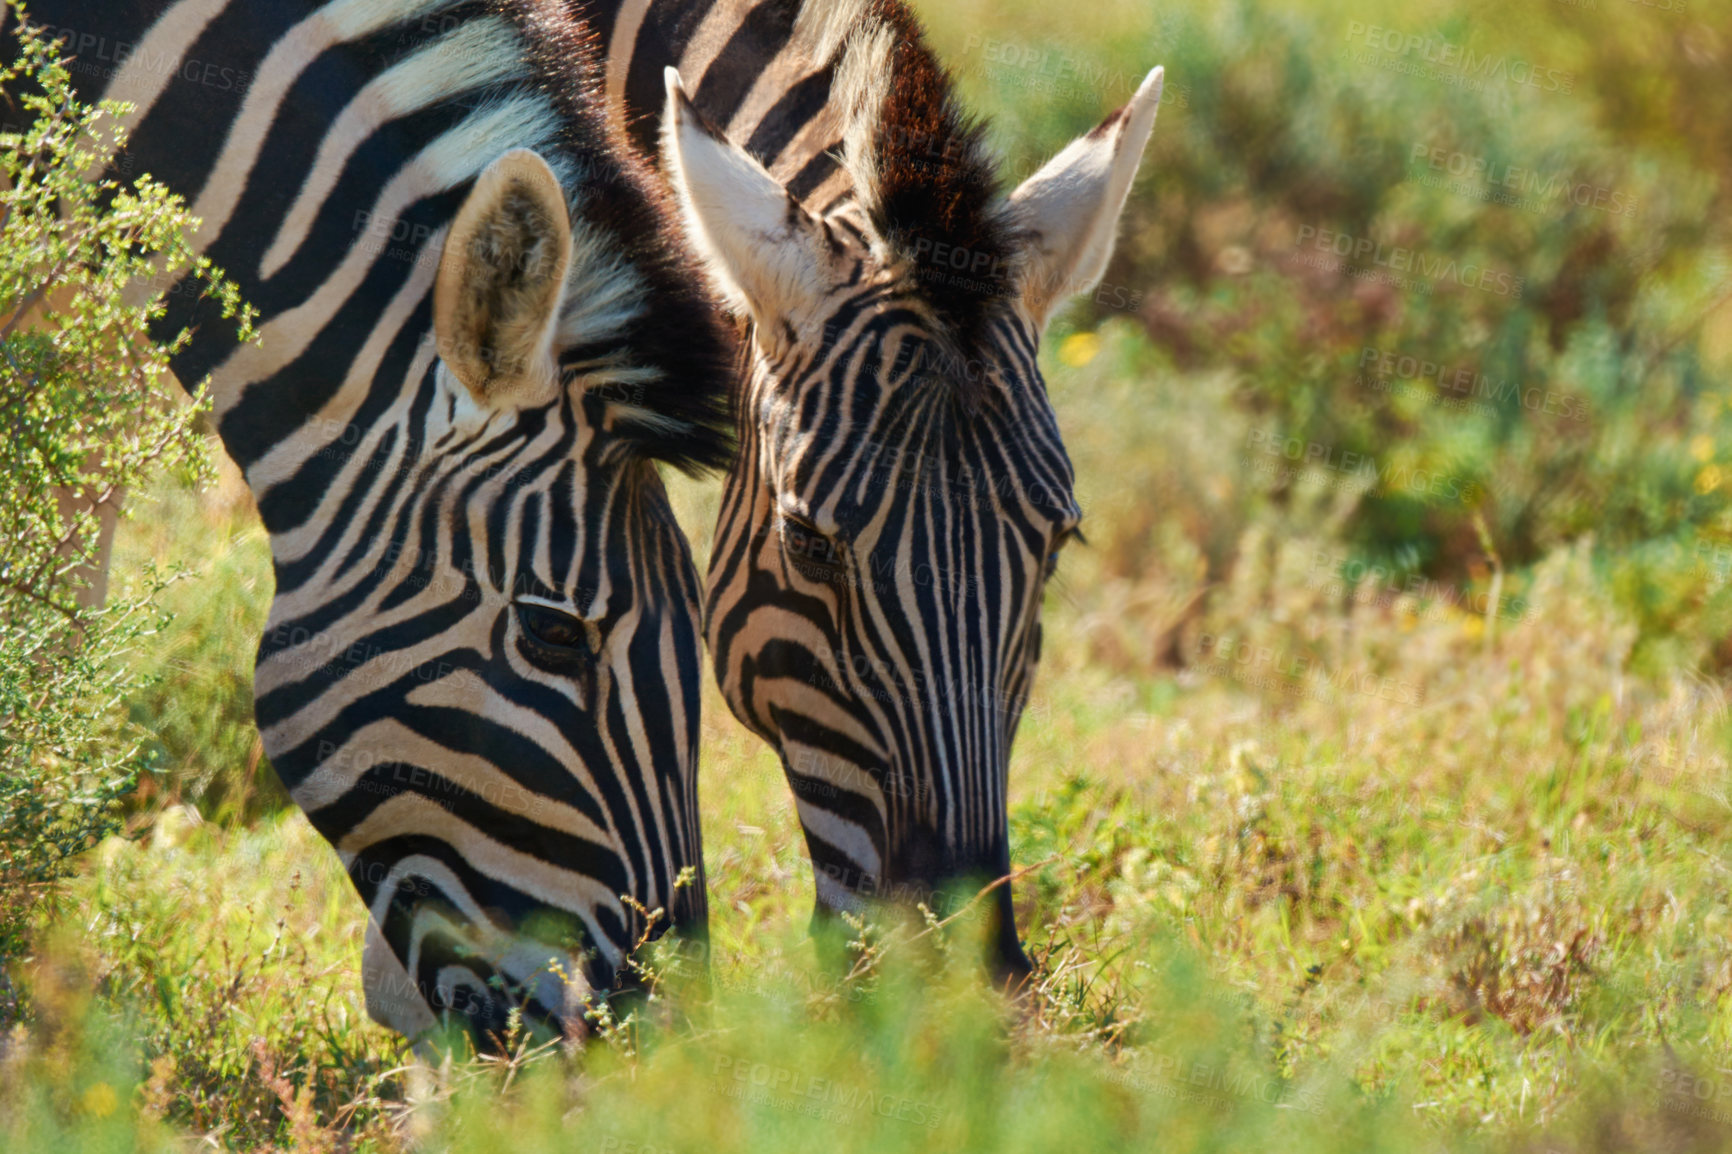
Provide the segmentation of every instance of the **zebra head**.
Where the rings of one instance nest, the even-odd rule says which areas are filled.
[[[929,900],[963,879],[994,880],[1010,872],[1006,795],[1009,753],[1039,659],[1043,592],[1081,520],[1071,468],[1035,357],[1043,328],[1058,302],[1099,282],[1160,100],[1162,70],[1155,70],[1130,102],[1003,199],[974,127],[951,105],[942,75],[913,41],[890,31],[855,45],[839,70],[831,101],[848,107],[843,158],[852,193],[818,210],[789,194],[755,158],[705,121],[670,68],[662,160],[713,282],[749,329],[749,360],[739,404],[742,451],[727,482],[709,575],[707,632],[720,685],[736,716],[780,752],[813,860],[819,913],[856,908],[872,898]],[[1002,977],[1026,974],[1007,885],[998,887],[993,960]]]
[[[255,714],[265,749],[288,792],[339,854],[369,914],[362,973],[370,1015],[416,1040],[445,1023],[491,1047],[516,1010],[559,1031],[582,1033],[589,999],[630,985],[633,946],[673,926],[699,939],[707,923],[696,786],[702,669],[701,583],[657,470],[718,468],[733,456],[728,389],[735,352],[652,172],[588,97],[589,34],[553,7],[521,0],[317,4],[292,0],[174,5],[142,0],[130,28],[98,0],[59,0],[56,22],[140,45],[110,89],[131,94],[189,57],[230,60],[256,78],[243,96],[221,103],[195,85],[160,83],[136,103],[135,160],[198,205],[206,248],[260,308],[260,342],[240,348],[202,335],[175,362],[182,381],[211,380],[218,432],[251,486],[270,539],[277,587],[254,670]],[[190,320],[195,294],[173,294],[169,324]]]
[[[487,1044],[515,1005],[544,1021],[580,1028],[584,998],[616,987],[638,936],[673,926],[701,937],[706,914],[696,789],[701,605],[696,570],[654,465],[621,426],[653,419],[631,372],[576,336],[606,329],[596,310],[629,309],[628,276],[568,212],[566,190],[540,154],[514,149],[482,172],[450,224],[433,280],[431,358],[410,406],[374,426],[343,485],[359,504],[323,525],[319,545],[293,561],[278,547],[279,592],[259,655],[256,711],[267,750],[296,800],[342,855],[371,915],[365,974],[369,1008],[380,1021],[418,1038],[446,1011]],[[700,328],[687,334],[696,350],[713,338]]]
[[[706,915],[695,782],[701,685],[701,585],[657,468],[719,469],[733,454],[729,392],[736,345],[706,291],[664,187],[599,102],[594,36],[560,5],[523,0],[32,0],[29,14],[65,44],[80,99],[124,101],[129,132],[118,173],[147,173],[192,205],[196,249],[226,270],[258,313],[259,341],[241,347],[185,281],[166,292],[162,336],[183,331],[171,364],[182,383],[209,382],[216,431],[253,492],[273,553],[275,594],[254,669],[255,714],[264,747],[285,787],[340,856],[369,914],[362,975],[371,1016],[415,1039],[446,1019],[487,1047],[517,1009],[573,1033],[584,1030],[584,1000],[620,986],[634,945],[671,925],[701,935]]]

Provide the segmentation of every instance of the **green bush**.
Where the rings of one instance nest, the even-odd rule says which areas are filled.
[[[1120,577],[1138,578],[1148,558],[1175,555],[1185,584],[1194,553],[1207,559],[1206,580],[1229,580],[1245,530],[1257,522],[1284,530],[1326,483],[1353,498],[1337,533],[1352,570],[1370,568],[1462,586],[1501,566],[1517,572],[1589,532],[1643,628],[1637,663],[1698,662],[1724,669],[1732,651],[1671,636],[1723,637],[1732,627],[1732,594],[1704,557],[1727,552],[1732,508],[1732,415],[1727,406],[1728,297],[1731,107],[1721,84],[1732,34],[1727,12],[1692,6],[1689,18],[1637,4],[1507,6],[1486,14],[1456,6],[1273,4],[1250,0],[1206,6],[1112,0],[1088,7],[963,0],[922,10],[977,107],[992,108],[997,136],[1019,177],[1127,97],[1149,67],[1165,65],[1168,90],[1104,291],[1074,307],[1057,336],[1123,317],[1162,353],[1120,405],[1176,406],[1165,394],[1232,391],[1218,414],[1200,425],[1239,507],[1208,493],[1196,474],[1140,495],[1142,539],[1119,543]],[[1143,444],[1146,456],[1201,455],[1176,434]],[[1102,522],[1117,537],[1125,520],[1116,506]],[[1119,420],[1146,425],[1135,409],[1120,408]]]
[[[56,50],[25,26],[20,31],[20,55],[0,76],[35,122],[22,132],[0,134],[0,305],[0,576],[0,965],[21,951],[27,920],[79,852],[119,827],[119,804],[138,774],[138,738],[119,706],[139,682],[128,655],[159,622],[151,604],[165,581],[154,575],[131,597],[101,606],[98,587],[105,517],[112,517],[124,493],[169,468],[201,474],[210,468],[196,431],[202,391],[185,405],[167,365],[190,334],[152,341],[149,331],[171,286],[213,294],[244,337],[251,324],[233,286],[193,251],[185,235],[193,222],[183,202],[146,177],[125,186],[110,178],[93,179],[124,144],[118,104],[89,108],[75,101]],[[144,303],[130,303],[125,291],[141,281],[157,289]]]

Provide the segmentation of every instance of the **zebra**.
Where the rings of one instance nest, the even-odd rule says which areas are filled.
[[[747,362],[738,405],[741,451],[726,480],[707,581],[707,634],[717,679],[733,714],[780,753],[812,860],[817,922],[891,898],[943,902],[963,879],[1004,879],[1011,873],[1006,796],[1009,753],[1040,655],[1040,605],[1063,548],[1081,537],[1073,473],[1035,356],[1044,326],[1062,300],[1101,281],[1162,94],[1163,70],[1154,69],[1127,103],[1005,196],[979,124],[962,110],[911,11],[897,0],[570,0],[607,47],[605,82],[611,116],[645,148],[655,148],[707,273],[746,333]],[[1029,975],[1007,883],[994,889],[988,959],[997,977],[1016,985]]]
[[[707,924],[696,777],[701,689],[701,583],[657,469],[718,470],[732,457],[729,385],[737,353],[655,175],[600,109],[600,70],[586,30],[567,12],[527,0],[39,0],[27,17],[63,41],[80,95],[130,102],[129,140],[111,170],[146,171],[192,203],[197,248],[227,270],[259,314],[260,341],[237,347],[196,293],[170,289],[164,330],[196,332],[172,365],[181,382],[211,381],[215,429],[252,489],[271,545],[276,592],[255,660],[255,715],[265,749],[289,793],[339,854],[369,915],[362,964],[368,1014],[424,1048],[456,1031],[491,1049],[514,1023],[580,1035],[595,999],[632,984],[631,950],[671,927],[701,943]]]

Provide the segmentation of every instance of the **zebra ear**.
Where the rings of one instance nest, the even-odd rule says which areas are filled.
[[[546,162],[533,151],[517,149],[503,155],[481,174],[453,223],[445,243],[434,289],[434,324],[437,352],[478,403],[495,406],[528,385],[554,378],[553,339],[571,256],[571,230],[564,191]]]
[[[821,226],[752,156],[710,126],[686,94],[676,69],[666,69],[668,103],[663,122],[664,167],[678,199],[687,234],[703,258],[715,287],[735,313],[749,313],[763,331],[825,292],[826,247]]]
[[[1018,225],[1029,234],[1022,290],[1025,307],[1043,326],[1055,307],[1068,296],[1093,289],[1105,272],[1113,250],[1119,219],[1155,121],[1163,85],[1164,70],[1158,67],[1149,74],[1130,102],[1085,136],[1077,139],[1013,192],[1009,202]]]

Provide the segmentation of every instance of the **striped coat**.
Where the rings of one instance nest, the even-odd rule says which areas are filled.
[[[611,116],[645,148],[655,147],[713,284],[745,326],[749,348],[739,401],[741,452],[727,480],[708,581],[708,634],[719,683],[735,714],[780,752],[812,856],[819,913],[858,908],[878,897],[943,902],[954,887],[1010,873],[1006,796],[1010,749],[1039,661],[1041,600],[1062,549],[1080,534],[1073,475],[1036,360],[1041,331],[1058,303],[1100,280],[1112,252],[1116,224],[1153,125],[1163,80],[1157,68],[1131,101],[1015,190],[1000,189],[995,164],[901,0],[567,0],[606,45],[605,84]],[[1009,885],[993,894],[992,964],[1012,980],[1029,970],[1014,927]]]
[[[277,586],[254,677],[258,725],[272,763],[298,804],[342,857],[370,916],[364,971],[372,1015],[415,1038],[449,1018],[489,1045],[516,1006],[555,1029],[581,1030],[583,1003],[628,981],[627,951],[646,930],[703,933],[706,918],[697,797],[700,586],[656,469],[716,467],[731,456],[727,399],[734,337],[716,318],[665,193],[601,110],[602,78],[580,24],[543,3],[429,0],[38,0],[30,16],[64,39],[80,95],[132,102],[126,170],[149,172],[188,200],[203,223],[195,239],[261,312],[259,343],[236,348],[189,293],[174,293],[164,329],[198,333],[173,365],[183,382],[211,380],[220,439],[244,472],[269,533]],[[638,910],[666,911],[651,928]]]

